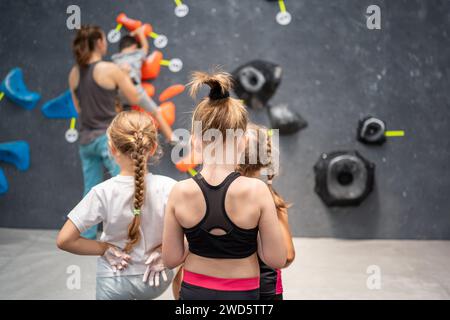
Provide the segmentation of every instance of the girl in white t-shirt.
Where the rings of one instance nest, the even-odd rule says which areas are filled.
[[[161,257],[161,249],[164,213],[169,193],[176,181],[166,176],[156,175],[147,172],[147,163],[157,148],[157,134],[156,129],[150,117],[143,113],[135,111],[128,111],[120,113],[115,117],[107,131],[111,153],[121,169],[120,174],[95,186],[68,215],[68,219],[58,235],[57,244],[60,249],[79,255],[99,255],[97,264],[96,299],[153,299],[163,293],[169,285],[173,275],[171,269],[166,273]],[[103,231],[99,241],[85,239],[79,235],[92,226],[103,222]],[[160,283],[160,276],[164,281]]]

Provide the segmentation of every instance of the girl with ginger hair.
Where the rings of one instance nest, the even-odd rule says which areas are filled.
[[[273,189],[273,180],[275,176],[274,167],[274,161],[273,157],[276,152],[272,144],[271,131],[261,126],[251,123],[247,127],[247,134],[248,138],[244,163],[239,165],[237,170],[243,175],[249,177],[260,177],[262,169],[267,170],[267,185],[272,195],[277,212],[277,216],[281,226],[284,242],[287,252],[286,262],[283,268],[288,267],[293,261],[295,257],[295,250],[288,221],[288,210],[289,206],[283,198]],[[260,266],[260,300],[283,300],[283,290],[281,274],[281,270],[269,267],[259,258]],[[250,150],[255,151],[256,159],[255,163],[251,163],[250,158]],[[266,150],[267,160],[260,157],[263,153],[259,151],[262,147]]]
[[[274,171],[274,158],[276,151],[272,144],[271,131],[261,126],[251,123],[247,124],[247,144],[245,152],[245,161],[236,168],[243,176],[252,177],[260,177],[263,169],[267,170],[267,185],[272,195],[275,205],[283,236],[285,246],[287,250],[287,255],[286,262],[283,268],[288,267],[293,261],[295,257],[295,250],[288,221],[288,212],[289,204],[277,193],[273,187]],[[272,268],[268,266],[259,258],[260,270],[260,300],[283,300],[283,288],[282,283],[281,270]],[[173,280],[173,294],[176,299],[179,297],[180,287],[182,279],[182,268],[181,266]],[[267,159],[261,159],[261,148],[265,148]],[[250,151],[254,153],[256,161],[251,161]]]
[[[147,172],[147,163],[154,154],[158,146],[156,129],[150,117],[138,111],[126,111],[118,114],[113,120],[107,131],[110,152],[121,169],[118,175],[95,186],[69,214],[68,219],[58,235],[57,246],[61,249],[75,254],[99,256],[97,264],[96,299],[153,299],[163,293],[167,288],[173,275],[172,271],[168,271],[168,278],[161,258],[162,226],[167,198],[176,181],[166,176],[156,175]],[[103,223],[103,231],[99,241],[86,239],[80,236],[80,233],[101,222]],[[159,286],[161,276],[164,281]]]
[[[281,268],[286,263],[286,252],[272,197],[265,183],[258,179],[241,176],[235,169],[245,149],[245,135],[234,133],[245,132],[248,120],[246,109],[240,101],[229,96],[232,80],[229,74],[222,72],[210,74],[195,72],[190,83],[193,97],[204,84],[208,85],[211,89],[208,97],[203,98],[194,110],[192,121],[193,135],[192,139],[194,148],[201,151],[203,166],[201,171],[192,178],[177,183],[170,194],[166,209],[164,227],[162,252],[164,264],[170,268],[174,268],[184,263],[180,296],[181,300],[202,299],[222,299],[255,300],[259,298],[259,271],[258,254],[267,265],[273,268]],[[234,134],[230,139],[224,139],[230,131]],[[207,137],[213,132],[218,135],[211,139]],[[223,162],[223,154],[227,154],[227,161]]]

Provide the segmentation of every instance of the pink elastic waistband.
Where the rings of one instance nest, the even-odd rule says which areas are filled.
[[[184,270],[183,273],[183,281],[189,284],[215,290],[228,291],[247,291],[251,290],[258,289],[260,285],[259,277],[251,278],[242,278],[230,279],[213,277],[205,275],[199,274]]]
[[[276,269],[277,273],[276,288],[276,294],[282,294],[283,292],[282,282],[281,271],[280,269]]]

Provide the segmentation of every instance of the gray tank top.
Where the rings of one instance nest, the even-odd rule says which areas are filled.
[[[115,99],[117,95],[117,88],[112,90],[103,88],[94,81],[93,74],[94,68],[99,61],[86,66],[88,67],[79,67],[80,78],[78,86],[75,90],[75,93],[79,101],[79,104],[81,111],[79,118],[80,124],[80,144],[87,144],[91,142],[101,135],[105,134],[106,130],[116,114],[115,105]]]

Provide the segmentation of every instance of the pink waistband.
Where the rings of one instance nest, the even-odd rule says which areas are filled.
[[[260,285],[259,277],[251,278],[240,278],[230,279],[213,277],[192,272],[185,270],[183,272],[183,281],[189,284],[199,286],[205,288],[216,290],[227,291],[247,291],[251,290],[258,289]]]
[[[282,294],[283,292],[282,282],[281,271],[280,269],[276,269],[277,274],[276,287],[276,294]]]

